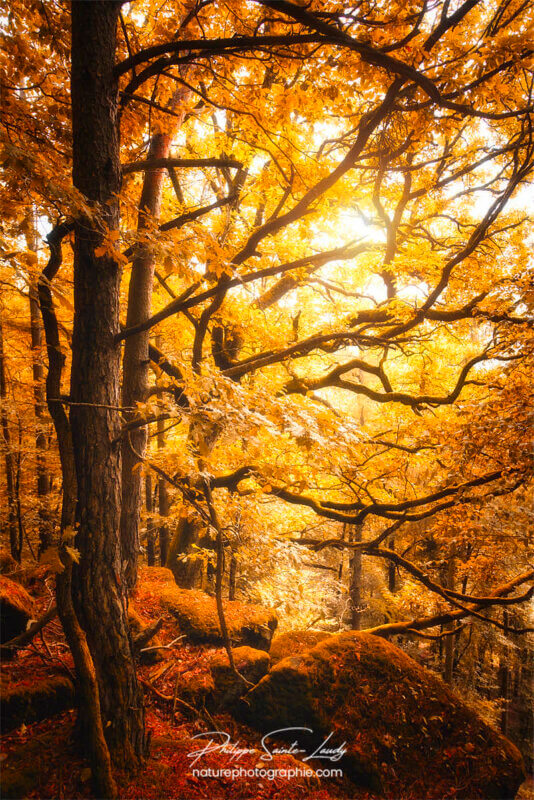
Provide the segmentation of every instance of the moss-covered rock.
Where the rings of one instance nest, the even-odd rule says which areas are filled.
[[[165,568],[145,568],[140,571],[134,601],[139,608],[144,603],[157,603],[162,609],[171,613],[177,621],[181,632],[195,643],[222,643],[223,639],[220,627],[215,598],[199,590],[189,590],[178,587],[175,582],[171,571]],[[273,633],[277,625],[277,616],[273,610],[257,605],[244,603],[237,601],[224,601],[225,616],[230,638],[234,645],[246,645],[268,651]]]
[[[325,639],[332,635],[331,633],[316,631],[300,631],[291,631],[278,635],[273,640],[269,652],[272,666],[288,656],[297,655],[312,648]]]
[[[18,683],[0,687],[0,707],[3,732],[17,728],[23,724],[28,724],[48,718],[73,707],[74,703],[74,686],[72,680],[64,675],[57,675],[28,683]]]
[[[208,671],[193,675],[185,674],[178,677],[175,684],[175,688],[177,701],[177,710],[187,713],[188,706],[199,711],[206,709],[209,711],[214,711],[216,707],[216,691],[213,679]]]
[[[216,702],[219,708],[230,708],[251,688],[250,684],[256,684],[267,674],[270,664],[270,655],[263,650],[259,650],[246,646],[233,649],[232,654],[236,668],[242,677],[240,678],[232,669],[226,652],[218,653],[212,658],[210,668],[214,683],[216,695]]]
[[[0,575],[0,644],[3,644],[25,631],[29,620],[36,617],[36,612],[33,600],[24,587],[4,575]]]
[[[254,726],[265,732],[287,727],[300,726],[311,728],[314,733],[305,747],[314,747],[332,732],[328,747],[345,746],[347,752],[339,764],[354,781],[378,791],[386,798],[428,798],[447,797],[476,799],[513,798],[523,779],[523,766],[519,751],[505,738],[486,724],[437,677],[419,665],[393,644],[370,634],[348,632],[329,637],[307,652],[281,660],[247,695],[242,704],[242,715]]]

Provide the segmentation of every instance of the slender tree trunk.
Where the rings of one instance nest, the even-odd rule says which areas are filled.
[[[390,592],[395,593],[397,589],[396,572],[396,567],[394,562],[388,562],[388,588]],[[388,544],[389,549],[395,551],[395,538],[391,537]]]
[[[73,183],[92,206],[93,216],[78,218],[75,223],[74,265],[74,315],[72,352],[70,420],[77,482],[77,546],[81,558],[73,573],[73,589],[76,613],[86,636],[96,670],[105,735],[114,761],[123,768],[130,769],[138,766],[145,752],[143,697],[137,681],[127,618],[127,590],[121,578],[123,572],[120,545],[121,474],[119,401],[120,349],[116,342],[119,326],[120,274],[118,263],[106,241],[106,233],[117,231],[119,224],[118,194],[121,184],[118,129],[118,85],[114,70],[117,23],[121,2],[109,1],[94,3],[77,0],[71,4],[72,24],[72,69],[71,80],[73,147]]]
[[[170,513],[170,503],[167,483],[163,477],[159,475],[158,480],[158,505],[160,517],[168,517]],[[170,540],[169,527],[165,524],[161,524],[159,528],[159,539],[160,561],[160,566],[167,566],[169,554],[169,546]],[[156,424],[157,426],[157,447],[159,451],[165,449],[165,420],[158,419]],[[160,345],[159,338],[156,338],[156,347]]]
[[[50,489],[50,477],[46,462],[46,453],[48,449],[48,438],[45,431],[46,419],[46,399],[45,394],[44,371],[42,360],[42,332],[37,285],[33,282],[29,291],[30,321],[34,404],[36,424],[36,432],[35,436],[36,452],[37,491],[39,506],[39,555],[51,545],[51,529],[49,516],[46,504],[46,499]],[[29,250],[34,253],[37,260],[37,236],[34,219],[33,209],[29,215],[26,238]]]
[[[123,441],[122,452],[122,482],[121,537],[124,568],[124,578],[129,588],[134,587],[137,577],[137,567],[139,548],[139,525],[142,489],[142,475],[138,465],[145,457],[147,442],[147,429],[145,425],[130,431]],[[149,330],[127,338],[124,345],[122,403],[125,408],[135,408],[136,404],[144,402],[148,396]],[[126,327],[131,327],[146,321],[151,316],[151,307],[155,260],[153,248],[146,244],[138,244],[133,261],[129,286]],[[142,191],[139,205],[137,230],[140,235],[160,216],[163,182],[165,168],[145,171]],[[183,102],[191,91],[185,87],[180,87],[174,94],[169,104],[171,110],[177,109],[178,114],[165,132],[159,131],[152,136],[147,160],[168,158],[173,136],[185,117]],[[137,411],[127,412],[126,417],[134,418]],[[182,101],[182,110],[178,107]]]
[[[122,489],[121,536],[124,578],[130,589],[136,583],[139,546],[139,524],[143,476],[139,466],[145,456],[147,441],[147,430],[145,425],[130,431],[123,441],[122,452]],[[125,408],[135,408],[136,403],[146,401],[148,391],[149,330],[127,338],[124,346],[122,403]],[[150,318],[155,259],[152,248],[147,245],[138,245],[132,266],[129,288],[126,326],[131,327]],[[164,169],[156,169],[146,172],[139,206],[138,233],[142,234],[151,220],[159,218]],[[158,132],[151,138],[148,159],[166,158],[169,152],[171,136]],[[126,414],[127,418],[134,419],[138,412],[132,411]]]
[[[155,550],[155,536],[154,525],[152,517],[150,515],[154,512],[153,502],[152,473],[148,471],[145,478],[145,505],[147,513],[147,522],[146,526],[147,534],[147,562],[148,566],[155,566],[156,561]]]
[[[0,315],[0,412],[4,453],[4,459],[6,479],[8,519],[8,526],[11,554],[14,559],[20,563],[22,550],[22,541],[17,520],[17,508],[15,488],[14,463],[7,407],[7,388],[2,320]]]
[[[352,552],[350,563],[351,570],[350,575],[351,624],[352,629],[359,630],[361,626],[362,611],[361,607],[362,601],[362,554],[360,549],[357,549]],[[361,541],[362,536],[361,531],[361,526],[352,526],[351,537],[351,541],[357,542]]]
[[[455,646],[456,636],[450,635],[445,637],[445,661],[443,677],[446,683],[452,684],[453,680]],[[449,557],[447,567],[446,584],[449,589],[454,590],[455,586],[455,555],[453,550]],[[450,623],[443,627],[445,631],[454,629],[454,623]]]
[[[510,667],[511,649],[509,645],[505,645],[500,658],[499,680],[500,688],[500,696],[503,704],[502,707],[500,722],[500,729],[503,734],[508,735],[509,730],[510,712],[511,688],[511,671]],[[505,628],[504,634],[507,635],[509,626],[509,611],[503,610],[503,621]]]
[[[237,558],[233,552],[230,557],[229,570],[229,578],[228,595],[228,599],[231,601],[235,599],[236,588],[237,566]]]
[[[41,360],[42,336],[36,287],[31,286],[30,291],[30,311],[33,379],[34,385],[34,404],[36,423],[36,434],[35,439],[36,451],[37,492],[39,504],[39,553],[41,553],[51,545],[51,527],[46,502],[50,486],[50,478],[46,462],[46,454],[48,447],[48,438],[45,431],[45,412],[44,372]]]

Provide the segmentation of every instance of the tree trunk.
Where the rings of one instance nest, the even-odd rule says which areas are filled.
[[[155,566],[156,561],[155,552],[155,536],[154,525],[152,517],[150,515],[154,512],[153,503],[152,474],[149,470],[145,478],[145,506],[147,513],[146,533],[147,537],[147,562],[148,566]]]
[[[39,309],[36,289],[33,285],[30,289],[30,305],[32,364],[34,388],[34,404],[36,423],[36,433],[35,437],[36,451],[37,492],[39,504],[39,554],[45,551],[51,544],[51,526],[46,501],[50,486],[50,479],[46,463],[46,452],[48,448],[48,438],[45,431],[45,422],[44,415],[45,401],[43,379],[44,374],[41,359],[42,336],[41,331]]]
[[[50,477],[46,462],[46,452],[48,448],[48,437],[45,430],[45,418],[46,403],[44,379],[44,369],[42,361],[42,332],[37,285],[33,282],[29,290],[30,322],[32,357],[32,368],[34,403],[36,426],[35,442],[36,448],[36,465],[39,524],[39,555],[52,544],[50,519],[46,503],[46,499],[50,489]],[[34,253],[37,260],[37,235],[35,227],[34,214],[33,209],[29,215],[27,228],[26,239],[29,250]]]
[[[11,554],[14,559],[20,563],[22,548],[22,540],[17,520],[17,509],[14,479],[14,466],[7,406],[7,388],[2,320],[0,315],[0,412],[4,453],[4,459],[6,478],[8,521],[8,528]]]
[[[119,395],[120,351],[115,338],[119,331],[120,272],[117,261],[105,238],[106,232],[117,232],[119,224],[118,195],[121,183],[118,129],[118,86],[114,71],[116,31],[120,2],[110,1],[94,3],[77,0],[71,4],[72,26],[72,63],[71,86],[73,142],[73,183],[92,207],[93,215],[78,218],[75,223],[74,266],[74,322],[73,326],[70,417],[78,493],[76,545],[80,553],[80,562],[73,571],[73,590],[78,618],[85,632],[96,670],[104,728],[112,757],[117,764],[128,770],[138,766],[145,752],[143,698],[137,681],[127,618],[127,591],[121,579],[120,522],[121,483]]]
[[[56,575],[56,590],[57,608],[72,655],[76,671],[77,683],[76,692],[79,711],[78,720],[85,747],[90,760],[93,786],[96,796],[115,799],[117,792],[112,773],[110,756],[103,730],[99,690],[95,667],[88,645],[86,636],[79,623],[74,607],[72,596],[72,559],[67,549],[74,530],[77,491],[76,484],[74,456],[69,422],[62,403],[57,399],[61,392],[61,379],[65,358],[60,345],[59,332],[50,286],[61,264],[61,240],[70,229],[69,223],[62,223],[47,238],[51,252],[50,259],[38,283],[38,295],[45,333],[49,366],[46,381],[46,398],[50,414],[56,431],[63,478],[63,491],[59,555],[65,568]]]
[[[350,589],[351,611],[351,628],[358,631],[361,627],[362,610],[361,608],[362,598],[362,554],[360,549],[357,549],[352,552],[350,563]],[[350,541],[358,542],[362,540],[361,525],[352,526]]]
[[[388,562],[388,588],[391,593],[395,593],[397,591],[396,570],[396,566],[394,562]],[[389,549],[395,551],[395,541],[394,537],[391,537],[388,544]]]
[[[443,677],[448,684],[452,684],[453,680],[455,645],[456,639],[456,635],[450,635],[445,637],[445,661]],[[448,560],[447,568],[446,583],[447,588],[454,591],[455,587],[455,554],[453,549]],[[444,626],[445,631],[453,630],[455,623],[450,623]]]
[[[139,524],[143,475],[139,466],[145,457],[147,441],[146,425],[130,430],[123,440],[122,451],[122,490],[121,535],[123,566],[123,577],[128,587],[132,588],[136,583],[139,546]],[[122,404],[126,408],[135,408],[136,403],[146,401],[148,392],[148,364],[149,330],[127,338],[124,345]],[[152,247],[138,244],[132,266],[129,288],[126,326],[131,327],[150,318],[155,259]],[[142,234],[144,229],[151,224],[151,220],[159,218],[164,169],[146,170],[139,207],[138,233]],[[151,141],[147,159],[166,158],[169,152],[171,136],[156,132]],[[126,413],[126,419],[135,418],[139,413],[134,410]]]
[[[499,681],[500,697],[502,701],[502,709],[500,719],[500,730],[504,735],[508,735],[509,731],[511,690],[511,671],[510,667],[511,655],[511,648],[507,643],[503,649],[500,659],[499,672]],[[509,627],[509,611],[503,610],[504,635],[507,636]]]
[[[170,504],[167,483],[163,477],[159,475],[158,480],[158,504],[160,517],[165,517],[169,516],[170,510]],[[160,566],[167,566],[169,554],[169,527],[165,524],[161,524],[159,530]],[[157,445],[159,451],[165,449],[165,421],[157,419]]]
[[[228,590],[228,599],[231,601],[235,600],[236,588],[237,566],[237,558],[233,552],[230,557],[229,569]]]
[[[145,458],[147,442],[147,426],[141,426],[129,432],[122,445],[122,481],[121,537],[124,566],[124,578],[129,588],[134,587],[137,577],[137,567],[139,548],[139,524],[142,489],[142,477],[140,469],[135,467]],[[151,316],[151,310],[155,260],[153,248],[146,244],[138,244],[133,261],[129,286],[126,327],[131,327],[146,321]],[[123,361],[123,382],[122,401],[124,408],[135,408],[136,404],[145,402],[148,394],[149,330],[129,337],[125,341]],[[150,229],[152,221],[159,220],[165,168],[146,170],[139,205],[137,230],[141,237],[146,229]],[[185,109],[181,108],[165,132],[158,131],[152,136],[147,160],[167,158],[175,131],[179,128],[185,116]],[[168,108],[174,110],[191,92],[185,87],[181,87],[175,91]],[[135,418],[137,411],[126,412],[126,418]]]

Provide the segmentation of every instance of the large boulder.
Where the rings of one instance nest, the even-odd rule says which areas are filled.
[[[211,660],[210,669],[214,684],[217,704],[219,708],[231,708],[247,691],[251,686],[256,684],[267,674],[270,664],[270,655],[263,650],[259,650],[246,646],[233,649],[232,654],[234,663],[239,675],[235,673],[231,666],[226,652],[217,653]]]
[[[513,798],[523,780],[524,772],[520,753],[513,744],[489,726],[453,694],[442,681],[389,642],[370,634],[349,632],[329,637],[307,652],[281,660],[244,698],[241,714],[263,733],[298,726],[313,729],[308,739],[298,733],[299,742],[309,754],[331,733],[327,747],[334,749],[343,745],[346,753],[338,764],[354,782],[372,789],[385,798],[416,797],[420,800],[440,797],[498,799]],[[336,766],[323,759],[321,765]],[[287,734],[296,739],[295,730]]]
[[[215,598],[199,590],[182,589],[176,585],[172,572],[165,568],[141,568],[133,602],[140,607],[147,603],[157,603],[163,610],[171,613],[177,621],[181,632],[192,642],[221,644],[223,639],[220,627]],[[247,645],[256,649],[268,650],[277,622],[277,616],[273,610],[257,605],[244,603],[237,601],[224,601],[224,612],[230,638],[233,645]]]
[[[36,618],[36,612],[33,600],[24,587],[4,575],[0,575],[0,644],[3,644],[25,631],[30,620]]]
[[[283,633],[273,638],[269,652],[272,666],[288,656],[297,655],[312,648],[320,642],[332,635],[331,633],[316,631],[301,631],[297,630]]]
[[[28,724],[51,717],[73,707],[75,694],[73,681],[67,675],[55,675],[42,679],[22,682],[0,687],[0,707],[3,732],[19,727],[23,724]]]

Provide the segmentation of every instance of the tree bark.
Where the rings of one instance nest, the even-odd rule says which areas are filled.
[[[158,505],[160,518],[169,516],[170,510],[170,504],[167,483],[163,477],[159,475],[158,480]],[[169,554],[169,526],[163,523],[159,528],[160,566],[167,566]],[[157,447],[159,451],[165,449],[165,421],[162,419],[157,419]],[[158,347],[160,342],[157,342]]]
[[[143,478],[140,466],[145,456],[147,443],[147,426],[140,426],[128,432],[123,441],[122,452],[122,489],[121,536],[123,567],[123,577],[128,587],[132,588],[136,583],[139,547],[139,524]],[[135,408],[136,403],[145,401],[148,393],[149,335],[147,331],[127,338],[124,346],[122,403],[125,408]],[[151,246],[138,244],[132,266],[129,288],[126,326],[130,327],[150,318],[155,259]],[[146,170],[139,207],[138,232],[141,236],[152,220],[159,218],[164,169]],[[149,160],[168,157],[171,140],[170,134],[156,133],[151,140],[148,156]],[[125,415],[127,419],[134,419],[139,413],[133,409]]]
[[[45,430],[45,419],[46,403],[44,379],[44,369],[42,361],[42,333],[37,284],[33,282],[29,290],[30,322],[32,357],[32,368],[34,403],[36,426],[35,440],[36,450],[36,468],[39,522],[39,555],[52,544],[51,527],[48,511],[46,504],[46,498],[50,490],[50,478],[46,462],[46,452],[48,448],[48,437]],[[29,215],[26,238],[29,250],[34,253],[37,261],[37,236],[33,208]]]
[[[510,713],[511,687],[511,672],[510,663],[512,655],[510,646],[507,643],[503,648],[500,658],[499,673],[499,682],[500,698],[502,701],[502,708],[500,718],[500,730],[506,737],[509,733]],[[503,621],[505,628],[505,637],[508,633],[509,621],[509,611],[503,610]]]
[[[123,441],[122,450],[122,481],[121,538],[124,567],[124,579],[130,589],[136,584],[139,547],[139,523],[142,498],[142,474],[138,466],[145,457],[147,442],[147,426],[141,426],[129,432]],[[149,319],[151,314],[155,261],[153,249],[149,244],[138,243],[132,264],[129,288],[126,327],[132,327]],[[127,338],[124,345],[122,402],[125,408],[135,408],[136,404],[145,402],[148,396],[149,342],[149,330]],[[145,171],[139,206],[137,232],[142,237],[144,233],[160,215],[165,167]],[[180,126],[185,116],[185,108],[181,108],[166,131],[158,131],[152,136],[147,159],[151,161],[168,157],[174,133]],[[169,105],[171,111],[191,93],[187,87],[181,87],[175,91]],[[138,413],[134,410],[125,414],[127,419],[135,418]]]
[[[44,429],[45,425],[44,412],[45,402],[43,378],[44,374],[41,358],[42,339],[38,301],[36,289],[33,285],[30,289],[30,312],[33,382],[34,382],[34,404],[36,423],[35,443],[36,447],[36,465],[37,491],[39,506],[39,555],[52,544],[50,521],[46,504],[46,498],[49,493],[50,481],[46,461],[46,452],[48,448],[48,438]]]
[[[119,332],[120,273],[118,262],[106,240],[106,233],[117,231],[119,226],[118,195],[121,183],[119,152],[118,85],[114,70],[117,22],[121,3],[114,0],[96,3],[75,0],[71,5],[72,25],[72,62],[71,85],[73,142],[73,182],[92,208],[92,215],[81,215],[75,222],[74,267],[74,316],[72,350],[70,421],[78,492],[76,545],[80,553],[79,563],[73,570],[73,587],[76,614],[85,632],[96,670],[105,733],[113,760],[123,768],[132,769],[139,765],[145,752],[143,697],[137,681],[127,617],[127,590],[121,578],[123,572],[120,545],[121,473],[119,401],[120,351],[115,338]]]
[[[21,563],[22,539],[17,520],[17,510],[15,486],[13,456],[7,406],[7,388],[2,320],[0,315],[0,413],[4,453],[4,459],[6,478],[8,521],[8,527],[11,555],[17,562]]]
[[[59,397],[61,393],[61,379],[65,358],[60,346],[59,333],[50,286],[61,264],[61,240],[72,227],[67,223],[62,223],[47,238],[51,253],[49,261],[38,283],[38,295],[45,333],[49,366],[46,379],[46,396],[48,408],[56,431],[63,479],[61,530],[59,553],[64,569],[56,575],[56,588],[57,610],[73,657],[77,680],[78,721],[84,744],[90,760],[93,785],[96,796],[108,798],[116,798],[116,786],[112,775],[110,754],[104,735],[102,722],[99,689],[94,663],[89,649],[86,636],[79,623],[74,607],[72,595],[72,559],[66,547],[74,530],[77,491],[73,448],[69,421]]]
[[[147,539],[147,546],[146,550],[147,554],[147,562],[148,566],[155,566],[156,562],[155,547],[155,533],[153,520],[151,516],[154,510],[153,505],[152,475],[150,471],[148,471],[145,478],[145,506],[147,513],[146,533]]]
[[[351,611],[351,628],[358,631],[361,627],[362,611],[361,607],[362,601],[362,554],[360,549],[356,549],[352,552],[350,567],[350,589]],[[362,536],[361,531],[361,526],[353,526],[351,533],[350,540],[356,542],[361,541]]]
[[[443,676],[444,680],[449,684],[453,683],[454,660],[456,636],[445,636],[444,649],[445,647],[445,660]],[[454,591],[455,587],[455,554],[453,548],[448,560],[447,565],[446,584],[447,588]],[[443,627],[445,631],[453,630],[455,624],[449,623]]]
[[[235,600],[236,589],[237,567],[237,558],[233,552],[230,557],[229,571],[228,588],[228,599],[231,601]]]

